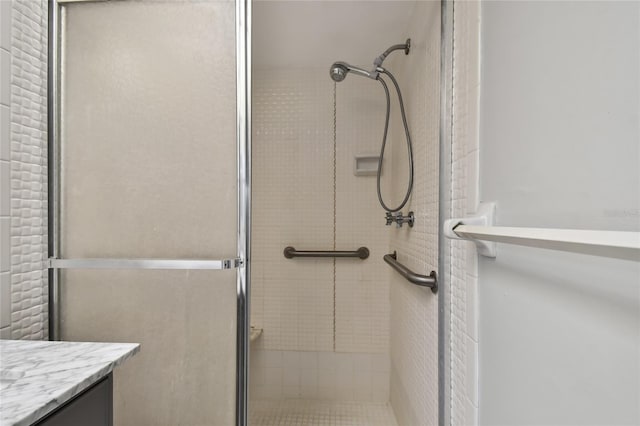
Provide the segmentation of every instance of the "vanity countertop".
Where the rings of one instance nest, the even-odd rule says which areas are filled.
[[[65,403],[110,373],[118,365],[138,352],[141,345],[134,343],[110,343],[9,340],[0,340],[0,426],[17,426],[30,425]]]

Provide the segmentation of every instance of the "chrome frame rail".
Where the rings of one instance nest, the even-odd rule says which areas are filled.
[[[429,276],[421,275],[412,271],[402,264],[397,261],[397,255],[395,251],[391,254],[387,254],[383,256],[384,261],[390,265],[395,270],[406,279],[410,282],[416,285],[431,288],[432,293],[436,294],[438,289],[436,272],[432,271]]]
[[[126,269],[169,270],[218,270],[233,269],[241,267],[243,263],[239,258],[216,260],[194,259],[121,259],[99,258],[60,259],[50,258],[48,261],[48,268],[53,269]]]
[[[251,96],[252,80],[251,76],[252,58],[251,44],[252,36],[252,0],[235,0],[236,13],[236,128],[237,178],[237,257],[244,260],[243,266],[237,269],[236,287],[237,291],[236,336],[236,426],[248,426],[248,411],[250,336],[251,228]]]
[[[325,258],[354,258],[367,259],[370,253],[367,247],[360,247],[354,251],[297,251],[293,246],[289,246],[284,249],[284,258],[291,259],[297,257],[310,258],[308,257]]]
[[[60,211],[59,195],[60,181],[58,140],[59,142],[60,86],[59,65],[60,43],[61,7],[57,0],[49,0],[48,5],[48,47],[47,70],[47,146],[48,152],[47,157],[48,215],[47,226],[48,240],[47,249],[49,258],[54,258],[59,255],[60,243],[59,223]],[[60,304],[59,271],[56,269],[48,268],[48,340],[60,340]]]

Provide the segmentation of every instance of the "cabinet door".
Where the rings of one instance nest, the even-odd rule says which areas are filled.
[[[113,384],[112,373],[79,395],[57,410],[46,418],[37,423],[37,426],[113,426],[113,421],[112,416],[113,408],[112,397],[113,389],[112,382]]]

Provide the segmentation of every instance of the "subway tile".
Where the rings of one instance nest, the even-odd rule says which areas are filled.
[[[469,399],[474,405],[478,405],[478,343],[474,342],[469,336],[466,336],[466,372],[465,376],[466,388],[466,394]]]
[[[321,370],[336,370],[336,366],[335,353],[333,352],[318,352],[318,368]]]
[[[252,388],[254,387],[266,385],[265,378],[265,368],[256,366],[253,363],[253,358],[251,362],[250,375],[250,380]]]
[[[364,353],[359,354],[353,354],[354,369],[357,373],[362,371],[370,373],[372,370],[372,354]]]
[[[0,160],[0,216],[11,216],[11,193],[10,162]],[[6,235],[5,238],[9,238]]]
[[[12,1],[8,0],[0,0],[0,48],[10,51],[11,47],[11,30],[12,24],[11,20],[12,16]]]
[[[335,362],[335,366],[336,370],[345,375],[352,375],[354,371],[354,360],[352,354],[346,353],[336,353],[334,358]]]
[[[9,107],[4,105],[0,105],[0,160],[10,160],[10,149],[11,145],[10,138],[10,111]]]
[[[11,95],[11,58],[9,52],[3,49],[0,49],[0,104],[10,106]]]
[[[465,268],[465,273],[475,277],[479,276],[478,275],[478,257],[476,245],[472,242],[468,241],[469,242],[465,242],[465,259],[466,263]]]
[[[299,365],[301,370],[318,370],[318,353],[314,351],[309,352],[300,352],[299,357]]]
[[[310,369],[308,370],[301,370],[300,375],[300,385],[301,393],[302,397],[309,398],[313,398],[317,397],[318,381],[318,369]]]
[[[252,343],[250,350],[250,361],[252,369],[255,370],[257,369],[262,370],[266,367],[265,358],[265,351],[257,349]]]
[[[6,340],[12,338],[11,333],[11,327],[0,328],[0,339]]]
[[[0,329],[11,325],[11,282],[10,273],[6,272],[0,274]]]
[[[329,370],[318,369],[318,388],[337,388],[339,385],[339,380],[340,376],[337,371],[333,369]]]
[[[479,303],[478,296],[478,279],[470,274],[467,274],[466,281],[466,320],[467,334],[476,342],[478,342],[478,320],[479,322],[478,307]]]
[[[283,385],[282,388],[282,397],[285,398],[299,398],[300,396],[300,390],[299,386],[287,386]]]
[[[262,352],[262,356],[265,368],[283,368],[283,351],[276,351],[266,350]]]
[[[478,407],[473,404],[468,398],[465,398],[465,426],[474,426],[478,425]]]
[[[278,399],[282,398],[282,385],[267,385],[263,386],[256,386],[256,393],[255,397],[259,399]]]
[[[264,373],[264,382],[266,386],[276,386],[281,387],[283,383],[283,368],[265,368]]]
[[[283,387],[300,387],[300,378],[301,372],[299,369],[291,367],[285,367],[282,371],[282,381]]]
[[[466,214],[472,214],[477,211],[479,203],[479,151],[475,150],[467,154],[466,159],[466,191],[467,197],[466,201],[467,209]]]
[[[371,354],[371,368],[373,372],[377,372],[388,373],[390,370],[390,362],[389,355],[385,354]]]
[[[10,271],[11,265],[11,256],[10,249],[11,245],[10,234],[10,218],[4,217],[0,219],[0,272],[6,272]]]
[[[298,371],[300,368],[300,353],[296,351],[284,351],[282,354],[282,363],[284,370],[294,370]]]

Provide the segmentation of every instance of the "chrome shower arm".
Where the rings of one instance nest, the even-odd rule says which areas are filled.
[[[394,51],[399,50],[405,50],[405,55],[409,55],[410,49],[411,40],[412,39],[408,38],[405,44],[397,44],[390,47],[384,52],[374,60],[374,68],[380,67],[388,55]]]

